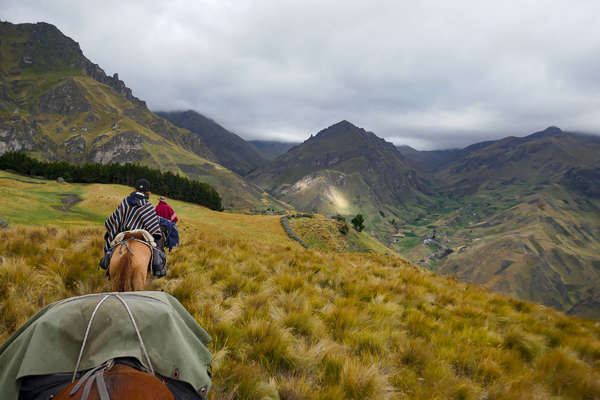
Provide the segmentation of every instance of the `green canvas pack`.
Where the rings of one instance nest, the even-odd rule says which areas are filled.
[[[0,347],[0,400],[18,399],[20,383],[19,379],[27,376],[74,372],[78,360],[80,360],[78,371],[94,368],[108,360],[120,357],[133,357],[148,369],[152,366],[155,372],[166,377],[174,378],[188,383],[195,389],[210,388],[212,384],[208,370],[213,357],[205,346],[212,340],[207,333],[175,298],[165,292],[144,291],[136,292],[91,294],[67,299],[48,305],[29,320]],[[133,316],[150,360],[150,367],[127,309],[117,295],[126,303]],[[80,353],[91,316],[99,302],[105,299],[97,309],[90,327],[84,350],[80,357]]]

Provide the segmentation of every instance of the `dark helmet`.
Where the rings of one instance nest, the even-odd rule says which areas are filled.
[[[148,192],[150,189],[150,182],[147,180],[143,178],[139,179],[135,182],[135,189],[142,192]]]

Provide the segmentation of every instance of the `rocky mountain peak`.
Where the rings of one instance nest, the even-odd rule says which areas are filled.
[[[561,136],[565,134],[566,133],[559,128],[555,126],[550,126],[543,130],[532,134],[526,137],[528,139],[534,139],[548,137],[554,137]]]
[[[11,75],[18,75],[23,70],[34,69],[48,71],[67,71],[78,70],[99,82],[110,86],[122,96],[137,105],[146,107],[145,102],[132,95],[132,91],[119,77],[116,73],[112,76],[108,76],[100,66],[93,63],[85,57],[78,43],[62,33],[58,28],[51,24],[43,22],[35,23],[13,24],[9,22],[0,22],[0,38],[10,46],[11,51],[0,55],[0,59],[4,57],[15,58],[19,66],[7,72]]]
[[[560,133],[564,132],[558,127],[554,126],[549,126],[551,127],[546,128],[543,132],[550,134]]]

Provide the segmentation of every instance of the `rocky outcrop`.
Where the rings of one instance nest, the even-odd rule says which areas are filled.
[[[133,96],[132,92],[119,77],[116,73],[112,76],[108,76],[98,65],[93,63],[84,56],[78,43],[65,35],[53,25],[42,22],[34,24],[12,24],[8,22],[0,22],[0,33],[12,31],[19,37],[29,37],[28,40],[11,42],[14,53],[20,55],[19,62],[19,68],[24,69],[37,67],[49,71],[70,68],[79,69],[92,78],[99,82],[109,86],[122,96],[136,104],[146,107],[145,102]]]
[[[84,155],[86,147],[86,142],[82,135],[78,133],[78,135],[73,136],[66,140],[63,145],[64,145],[66,154],[71,156]]]
[[[12,100],[8,94],[5,84],[1,83],[0,84],[0,110],[13,111],[11,106],[12,104]]]
[[[120,80],[118,75],[116,72],[112,77],[108,76],[98,64],[94,64],[82,55],[83,59],[80,65],[81,69],[89,76],[99,82],[107,85],[113,88],[118,93],[133,103],[141,106],[146,107],[146,103],[133,95],[132,90],[125,85],[124,81]]]
[[[120,164],[138,162],[149,156],[148,152],[144,150],[143,142],[145,138],[140,134],[134,131],[126,131],[112,137],[105,143],[92,151],[89,156],[89,161],[103,164],[114,163]]]
[[[58,114],[72,116],[92,110],[92,107],[85,97],[85,90],[78,85],[73,78],[68,78],[65,83],[55,88],[48,91],[39,97],[39,109],[41,113]]]
[[[55,154],[56,146],[49,138],[41,133],[36,123],[27,121],[21,118],[15,118],[9,121],[0,121],[0,155],[10,151],[37,151],[35,150],[43,151],[48,154],[50,158]]]

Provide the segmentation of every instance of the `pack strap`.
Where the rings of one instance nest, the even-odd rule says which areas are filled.
[[[72,389],[68,395],[72,396],[77,393],[83,385],[83,392],[80,400],[87,400],[91,391],[92,386],[95,384],[101,400],[110,400],[110,396],[104,378],[104,373],[112,368],[115,362],[112,359],[86,372]]]

